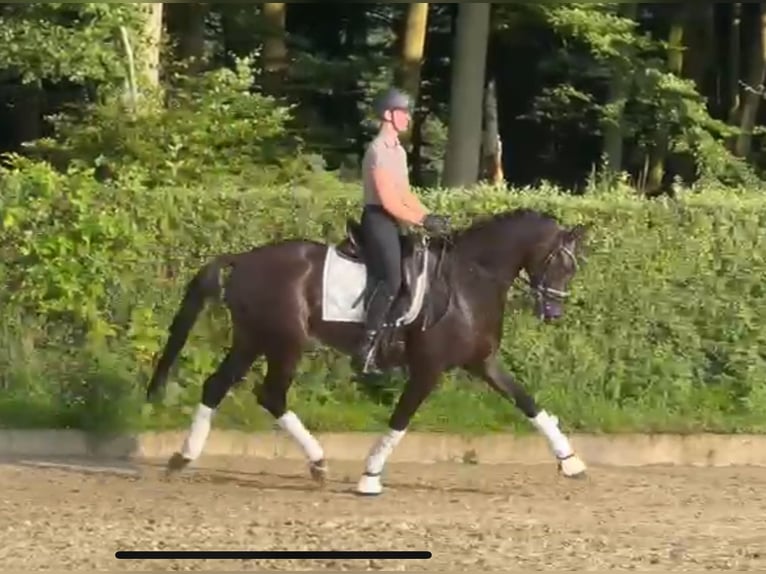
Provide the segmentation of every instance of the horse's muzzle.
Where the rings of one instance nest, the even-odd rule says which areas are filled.
[[[563,306],[559,302],[542,300],[544,301],[539,301],[537,305],[538,309],[537,313],[543,321],[550,322],[559,319],[563,314]]]

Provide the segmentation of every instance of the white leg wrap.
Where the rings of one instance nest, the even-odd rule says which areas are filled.
[[[364,495],[379,495],[382,491],[382,484],[380,475],[389,456],[402,439],[406,431],[401,431],[389,430],[387,433],[380,437],[373,446],[366,460],[365,472],[360,479],[357,486],[357,492]]]
[[[209,434],[211,426],[211,421],[214,410],[202,404],[199,404],[193,419],[193,421],[182,448],[181,453],[183,457],[189,460],[196,460],[201,454]]]
[[[366,473],[372,475],[380,475],[386,462],[393,450],[403,438],[406,431],[400,431],[390,430],[379,438],[372,448],[367,458],[366,465]]]
[[[549,415],[546,411],[542,411],[533,419],[531,419],[532,424],[546,437],[553,452],[558,459],[563,459],[572,455],[574,452],[568,439],[558,428],[558,419],[554,416]]]
[[[281,429],[288,433],[301,447],[310,462],[316,462],[324,459],[324,453],[322,447],[316,439],[305,427],[297,415],[293,411],[288,411],[280,418],[277,421]]]

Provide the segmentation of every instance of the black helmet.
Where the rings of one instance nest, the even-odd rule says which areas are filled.
[[[405,93],[395,88],[390,88],[377,96],[374,106],[376,116],[380,119],[384,118],[384,112],[398,109],[410,111],[411,105],[411,98]]]

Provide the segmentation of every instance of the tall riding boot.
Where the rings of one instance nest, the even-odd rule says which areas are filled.
[[[395,295],[391,294],[384,284],[379,284],[376,289],[368,305],[365,324],[365,332],[364,337],[357,354],[355,360],[362,373],[366,374],[377,372],[377,367],[375,364],[375,355],[374,351],[378,334],[384,324],[390,309],[395,299]]]

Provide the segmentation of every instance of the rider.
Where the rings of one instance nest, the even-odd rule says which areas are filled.
[[[448,230],[449,223],[447,217],[431,214],[410,190],[408,165],[406,152],[399,140],[399,134],[407,130],[410,120],[410,99],[405,93],[392,88],[380,95],[376,101],[375,112],[381,122],[380,131],[368,146],[362,163],[364,208],[361,219],[361,226],[369,273],[375,284],[367,308],[365,335],[356,358],[365,374],[374,369],[374,345],[377,334],[384,324],[388,313],[401,287],[402,282],[400,229],[409,224],[421,226],[431,233],[442,233]]]

